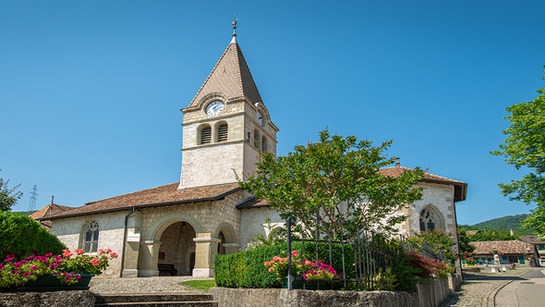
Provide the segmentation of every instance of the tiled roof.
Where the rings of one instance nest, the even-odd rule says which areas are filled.
[[[171,184],[118,196],[101,200],[90,202],[84,206],[76,208],[68,212],[47,217],[47,219],[53,219],[72,216],[89,214],[112,211],[125,210],[133,206],[138,207],[144,207],[162,205],[175,204],[214,200],[218,200],[241,189],[236,183],[232,184],[221,185],[178,190],[179,182]]]
[[[471,242],[469,243],[477,248],[474,253],[478,255],[488,254],[495,249],[502,253],[509,254],[524,254],[526,251],[527,243],[517,240],[510,240],[508,241],[493,241]]]
[[[426,172],[422,181],[439,183],[448,184],[454,185],[455,189],[455,193],[454,198],[456,202],[465,200],[467,195],[467,183],[461,181],[448,178],[432,174]],[[412,169],[405,167],[399,166],[395,166],[397,167],[392,167],[380,169],[380,172],[384,175],[396,178],[400,176],[404,172]]]
[[[260,200],[253,198],[252,198],[247,201],[241,204],[236,207],[238,209],[245,209],[263,207],[268,206],[268,202],[265,200]]]
[[[30,217],[36,220],[47,217],[52,215],[61,214],[71,210],[75,208],[73,207],[55,204],[50,204],[30,215]],[[41,220],[39,221],[42,226],[49,231],[51,228],[51,221],[47,220]]]
[[[239,46],[235,40],[230,43],[201,87],[189,105],[190,108],[197,106],[201,98],[210,93],[215,92],[220,92],[231,98],[236,97],[245,96],[252,102],[262,102],[261,97]]]
[[[474,235],[480,233],[480,230],[468,230],[466,231],[467,235]]]
[[[537,235],[533,235],[529,236],[519,236],[520,240],[526,243],[540,245],[545,245],[545,241],[539,240],[543,238],[541,238]]]

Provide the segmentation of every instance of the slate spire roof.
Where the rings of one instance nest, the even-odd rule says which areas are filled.
[[[207,94],[215,92],[220,92],[231,98],[243,96],[250,100],[252,103],[263,102],[249,69],[235,36],[233,36],[232,40],[199,90],[191,102],[189,108],[198,106],[200,100]]]

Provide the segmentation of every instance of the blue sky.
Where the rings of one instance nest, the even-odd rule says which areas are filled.
[[[0,178],[11,179],[10,188],[19,183],[24,196],[12,210],[19,211],[28,209],[33,184],[38,186],[37,209],[47,205],[55,194],[55,203],[78,207],[87,202],[179,181],[181,162],[181,109],[188,105],[231,39],[233,14],[238,18],[238,41],[274,123],[278,126],[278,155],[287,154],[295,145],[317,140],[318,132],[326,128],[340,135],[352,135],[378,143],[394,139],[388,155],[400,157],[402,166],[429,168],[430,173],[464,181],[469,184],[468,199],[457,204],[458,223],[473,224],[501,216],[527,213],[532,208],[500,196],[497,184],[518,178],[525,173],[504,164],[503,159],[489,154],[504,140],[501,130],[507,127],[505,106],[538,97],[535,90],[543,86],[544,40],[543,1],[462,1],[65,1],[0,1],[0,120],[2,128],[0,151]]]

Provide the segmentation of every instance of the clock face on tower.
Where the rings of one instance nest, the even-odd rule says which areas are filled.
[[[216,115],[220,113],[223,110],[224,106],[223,102],[219,101],[215,101],[213,102],[212,102],[207,106],[206,111],[207,114],[213,116],[211,115]]]
[[[261,111],[257,111],[257,117],[260,125],[263,127],[265,126],[265,124],[262,114],[259,112]]]

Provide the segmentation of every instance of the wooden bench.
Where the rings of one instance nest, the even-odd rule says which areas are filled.
[[[173,264],[158,264],[159,275],[161,276],[165,276],[166,275],[162,275],[163,272],[168,273],[168,276],[177,276],[177,270],[175,269]]]

